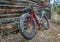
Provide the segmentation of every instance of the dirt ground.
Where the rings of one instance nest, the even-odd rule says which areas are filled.
[[[16,33],[3,36],[0,36],[0,42],[60,42],[60,37],[57,35],[60,34],[60,25],[53,23],[52,22],[50,26],[52,26],[47,30],[38,30],[36,35],[32,40],[28,40],[24,39],[20,33],[19,31],[16,35]]]

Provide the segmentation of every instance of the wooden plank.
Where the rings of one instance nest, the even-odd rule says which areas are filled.
[[[0,11],[19,11],[25,8],[22,8],[24,7],[20,8],[14,8],[8,9],[10,8],[5,8],[1,9],[0,7]]]
[[[19,10],[21,11],[17,10],[15,11],[0,11],[0,14],[5,14],[3,13],[8,14],[12,14],[17,13],[15,14],[20,13],[18,14],[24,13],[23,10]]]
[[[16,16],[21,14],[0,14],[0,16]]]
[[[16,17],[20,17],[20,15],[13,15],[9,16],[0,16],[0,18],[3,18],[1,19],[6,18],[11,18]]]
[[[1,0],[0,3],[1,4],[16,4],[8,1],[3,1]]]
[[[19,8],[23,7],[23,8],[28,6],[24,6],[14,5],[4,5],[0,4],[0,7],[19,7]]]
[[[19,17],[15,17],[11,18],[0,18],[0,24],[10,22],[19,20]]]
[[[0,1],[0,4],[4,4],[2,3],[7,4],[19,5],[25,5],[30,3],[26,1],[27,2],[23,2],[21,1],[17,2],[5,1]]]
[[[20,2],[12,1],[0,0],[0,4],[4,4],[2,3],[7,4],[15,4],[15,5],[23,3],[24,2]],[[26,1],[25,3],[27,3]]]

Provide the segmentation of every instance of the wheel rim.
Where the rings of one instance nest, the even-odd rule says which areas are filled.
[[[48,23],[45,17],[42,17],[42,26],[43,30],[44,28],[48,28]]]

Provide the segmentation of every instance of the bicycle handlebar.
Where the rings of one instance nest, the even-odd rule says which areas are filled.
[[[28,6],[23,10],[20,11],[26,13],[28,12],[34,9],[32,8],[37,4],[32,4],[34,5]]]
[[[25,9],[20,11],[20,12],[25,13],[26,13],[32,10],[32,9],[31,5],[30,7],[26,7]]]

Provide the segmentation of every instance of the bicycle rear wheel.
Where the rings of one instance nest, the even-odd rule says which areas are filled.
[[[42,29],[47,30],[49,27],[49,22],[47,16],[43,16],[41,20],[42,21],[41,25],[42,23]]]

